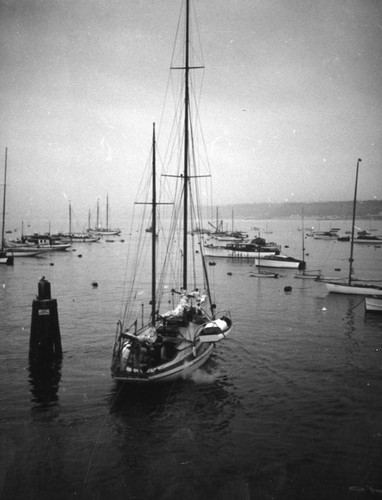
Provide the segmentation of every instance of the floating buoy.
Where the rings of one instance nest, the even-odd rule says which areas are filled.
[[[54,263],[53,262],[48,265],[53,266],[54,266]]]
[[[284,292],[290,292],[292,291],[292,287],[290,286],[285,286],[284,288]]]
[[[212,261],[210,261],[209,264],[209,266],[215,266],[216,264],[216,262]]]
[[[80,254],[79,253],[78,258],[82,258],[82,254]]]
[[[232,272],[227,272],[227,275],[232,276]]]
[[[95,280],[94,282],[93,280],[92,285],[93,288],[97,288],[98,286],[98,284]]]
[[[285,248],[289,248],[289,245],[285,245]]]
[[[323,306],[322,311],[327,311],[327,309],[328,308],[324,307]]]
[[[342,270],[339,268],[335,268],[335,272],[336,270],[337,272]]]

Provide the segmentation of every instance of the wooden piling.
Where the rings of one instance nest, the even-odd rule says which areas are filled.
[[[33,364],[43,364],[62,358],[62,349],[60,332],[58,315],[57,300],[51,298],[51,290],[49,281],[42,277],[38,283],[38,295],[32,305],[32,315],[30,335],[29,356],[29,361]]]

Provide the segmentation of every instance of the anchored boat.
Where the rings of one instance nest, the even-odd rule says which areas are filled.
[[[353,255],[355,227],[357,196],[358,176],[361,159],[358,159],[356,169],[356,174],[353,206],[352,227],[350,244],[349,273],[347,283],[333,282],[326,282],[327,291],[334,293],[364,295],[373,295],[382,296],[382,287],[367,283],[355,283],[355,279],[353,277]]]
[[[111,371],[113,379],[130,383],[150,383],[165,382],[188,377],[208,360],[216,343],[226,338],[232,330],[232,321],[228,311],[218,312],[213,294],[213,285],[209,276],[200,233],[190,232],[187,228],[203,227],[200,207],[201,195],[200,183],[206,175],[200,173],[201,165],[194,160],[200,156],[194,153],[196,132],[199,115],[193,107],[194,100],[190,100],[190,70],[202,69],[191,61],[192,50],[190,36],[190,8],[187,0],[185,18],[184,62],[179,66],[172,65],[172,69],[182,69],[184,73],[183,86],[184,106],[180,119],[180,126],[173,139],[176,145],[182,139],[181,154],[176,156],[179,163],[174,173],[167,173],[166,181],[175,183],[175,193],[171,201],[166,202],[161,199],[162,189],[157,194],[156,153],[155,125],[152,138],[150,183],[141,183],[151,187],[151,199],[142,196],[137,202],[136,211],[141,210],[144,221],[136,225],[139,229],[134,256],[129,267],[132,272],[127,294],[125,311],[118,324],[112,357]],[[166,226],[158,212],[170,207],[172,212],[170,220]],[[151,224],[152,232],[146,233],[147,221]],[[142,277],[143,283],[139,283],[138,276]],[[159,230],[160,238],[155,237]]]

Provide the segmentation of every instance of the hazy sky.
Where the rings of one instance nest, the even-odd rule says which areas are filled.
[[[382,1],[376,0],[194,0],[206,67],[201,107],[204,134],[214,180],[214,202],[220,205],[243,202],[352,200],[357,158],[362,158],[359,185],[359,199],[382,199]],[[0,0],[0,96],[1,102],[0,145],[3,153],[8,146],[8,172],[7,211],[12,221],[66,217],[69,199],[75,214],[86,222],[88,208],[94,209],[98,196],[104,202],[108,192],[112,212],[116,214],[132,203],[150,147],[151,123],[160,119],[181,0]],[[0,171],[3,178],[3,159]]]

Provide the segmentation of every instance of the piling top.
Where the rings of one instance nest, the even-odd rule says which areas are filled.
[[[51,291],[50,282],[43,277],[39,279],[38,286],[38,297],[37,295],[38,300],[50,300],[51,298]]]

